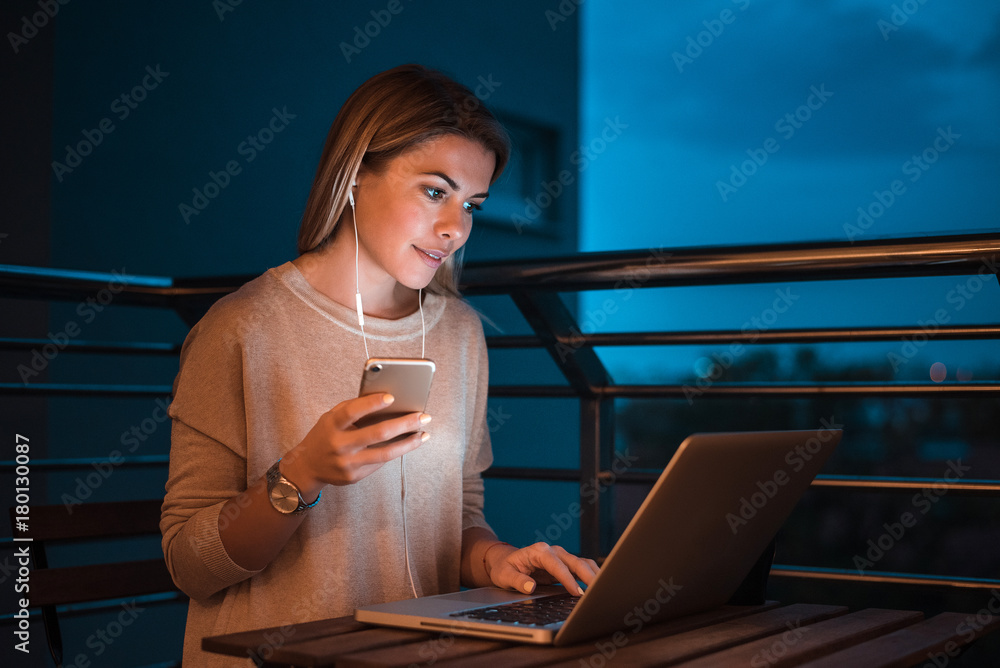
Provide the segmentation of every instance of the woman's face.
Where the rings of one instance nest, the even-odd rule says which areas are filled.
[[[362,169],[357,178],[354,193],[357,225],[364,284],[369,281],[380,283],[389,279],[415,290],[427,286],[444,260],[464,245],[471,230],[473,214],[486,198],[495,163],[495,155],[477,142],[457,135],[444,135],[423,143],[396,157],[380,173]]]

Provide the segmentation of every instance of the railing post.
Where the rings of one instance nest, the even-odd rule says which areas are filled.
[[[592,347],[579,341],[581,331],[574,317],[555,292],[541,292],[513,291],[510,296],[549,353],[580,401],[580,554],[594,558],[605,556],[610,549],[611,523],[611,497],[605,493],[601,472],[610,466],[613,449],[613,398],[602,398],[601,392],[612,383],[602,362]]]
[[[612,513],[613,507],[612,500],[600,473],[610,467],[614,444],[614,404],[612,399],[595,396],[587,396],[580,399],[580,469],[581,473],[580,488],[580,551],[582,555],[596,559],[607,555],[611,548],[613,518]]]

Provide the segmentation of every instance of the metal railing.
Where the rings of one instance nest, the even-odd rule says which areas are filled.
[[[535,334],[487,337],[489,348],[544,348],[566,378],[566,385],[491,385],[491,396],[577,398],[580,409],[579,469],[493,468],[486,475],[513,479],[577,481],[591,490],[614,484],[651,484],[658,471],[630,471],[616,475],[606,469],[614,449],[614,400],[620,398],[684,398],[684,387],[675,385],[615,385],[594,349],[600,346],[662,346],[721,343],[766,344],[889,341],[924,334],[924,329],[911,327],[776,329],[749,333],[736,330],[649,332],[583,333],[559,292],[639,288],[979,274],[996,278],[1000,252],[1000,232],[857,242],[808,243],[579,254],[556,258],[471,263],[464,269],[462,290],[465,295],[510,295]],[[805,396],[944,396],[958,398],[1000,395],[1000,382],[933,383],[802,383],[766,384],[715,383],[698,391],[701,398],[743,397],[798,398]],[[174,309],[189,324],[194,324],[216,299],[236,289],[253,276],[202,278],[132,277],[115,296],[115,303]],[[40,300],[82,301],[118,277],[107,274],[0,265],[0,295]],[[1000,580],[854,571],[800,566],[776,566],[773,573],[790,577],[961,587],[991,588],[1000,585]],[[169,393],[169,386],[32,384],[0,383],[0,395],[67,396],[161,396]],[[611,516],[607,494],[596,503],[581,503],[581,552],[597,556],[607,547]],[[814,487],[889,492],[922,490],[928,479],[821,475],[813,483]],[[79,342],[64,347],[69,353],[177,354],[176,343]],[[1000,339],[1000,325],[938,327],[934,333],[936,340]],[[956,495],[1000,497],[1000,479],[932,483]],[[40,470],[63,470],[88,466],[89,460],[33,461]],[[0,338],[0,350],[27,350],[43,340]],[[122,465],[166,465],[166,458],[137,458]],[[1,462],[0,471],[9,470],[14,462]]]

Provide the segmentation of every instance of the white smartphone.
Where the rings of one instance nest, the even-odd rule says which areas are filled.
[[[396,398],[392,404],[362,418],[355,423],[359,428],[387,419],[415,412],[424,412],[435,370],[435,363],[429,359],[415,358],[371,358],[365,363],[359,395],[363,396],[376,393],[390,393]]]

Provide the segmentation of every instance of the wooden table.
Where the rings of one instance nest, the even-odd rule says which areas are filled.
[[[267,666],[454,666],[471,665],[505,667],[546,665],[600,668],[613,665],[764,668],[779,665],[807,665],[811,667],[946,665],[969,643],[1000,626],[1000,616],[992,616],[985,624],[967,613],[945,612],[926,620],[921,612],[873,609],[851,612],[843,606],[808,604],[781,605],[773,601],[760,606],[730,606],[639,629],[629,629],[606,638],[567,647],[547,647],[458,637],[448,633],[433,633],[373,627],[346,617],[205,638],[203,649],[222,654],[254,658]]]

